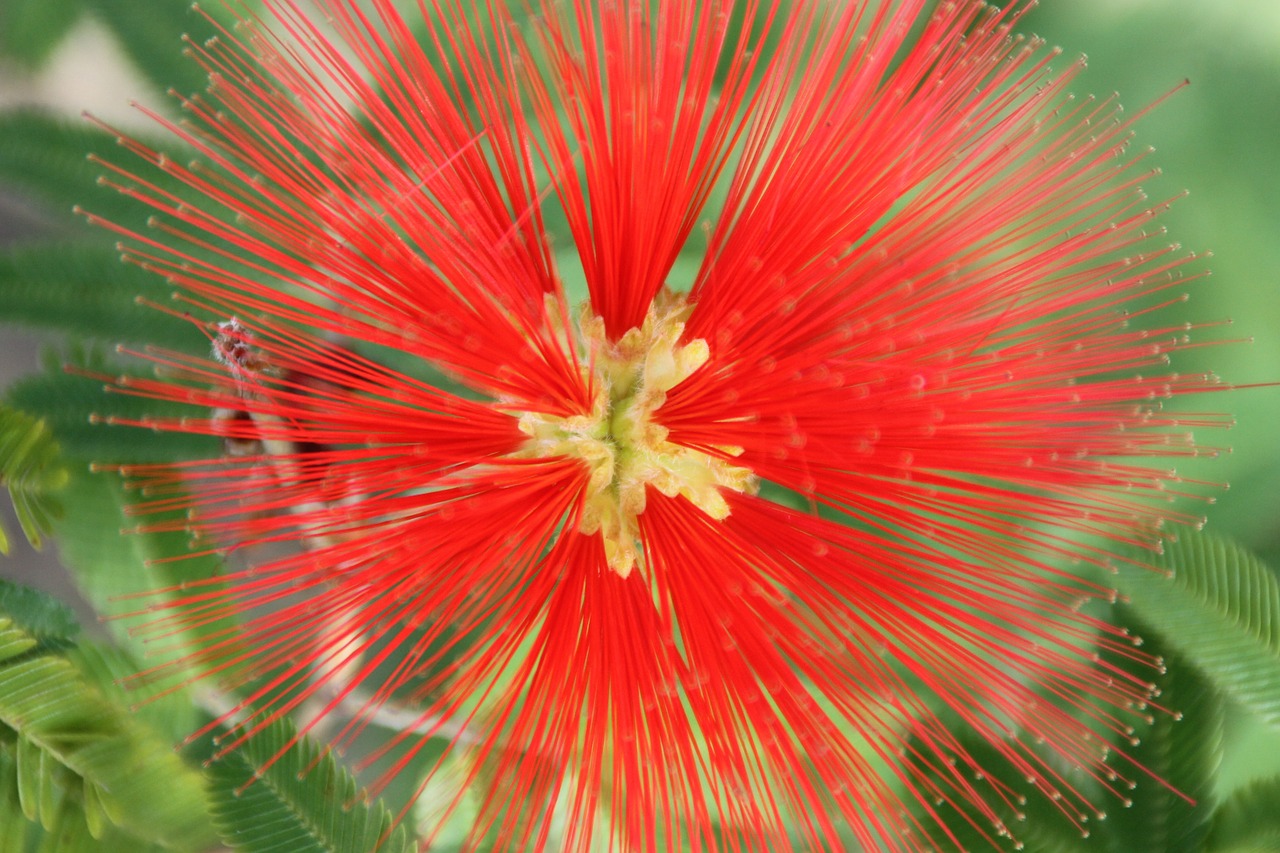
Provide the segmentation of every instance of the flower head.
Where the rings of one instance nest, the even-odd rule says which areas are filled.
[[[1073,101],[1042,44],[1013,34],[1022,7],[922,0],[772,3],[545,0],[513,15],[500,3],[423,2],[409,21],[388,1],[323,0],[324,26],[287,0],[265,0],[267,13],[190,50],[209,72],[208,93],[184,100],[181,124],[156,116],[198,154],[184,166],[125,139],[146,166],[111,165],[113,183],[156,209],[155,232],[125,235],[127,257],[162,272],[214,343],[210,355],[150,354],[166,370],[127,391],[197,405],[206,413],[158,426],[227,439],[225,458],[129,470],[163,504],[190,508],[189,528],[218,547],[247,548],[251,565],[182,592],[159,631],[240,616],[243,629],[213,634],[193,659],[210,674],[247,687],[233,715],[246,730],[306,706],[313,724],[359,707],[344,737],[389,703],[411,701],[421,714],[400,740],[443,739],[473,762],[470,784],[489,780],[473,837],[513,848],[547,845],[549,813],[567,814],[566,850],[614,839],[622,849],[822,848],[849,836],[871,848],[916,849],[934,799],[987,802],[1013,795],[973,779],[974,763],[939,718],[955,715],[1074,815],[1084,805],[1079,778],[1113,789],[1140,771],[1106,755],[1109,734],[1128,732],[1154,688],[1098,663],[1098,649],[1129,647],[1129,638],[1079,606],[1111,591],[1077,577],[1071,563],[1106,565],[1108,542],[1156,545],[1160,525],[1195,521],[1169,503],[1183,488],[1168,459],[1196,454],[1186,428],[1217,419],[1165,413],[1163,400],[1214,387],[1213,377],[1170,373],[1167,356],[1189,343],[1185,326],[1129,321],[1179,299],[1189,255],[1160,241],[1139,184],[1150,175],[1115,102]],[[1076,771],[1026,745],[1038,739]],[[268,542],[299,546],[260,559]]]

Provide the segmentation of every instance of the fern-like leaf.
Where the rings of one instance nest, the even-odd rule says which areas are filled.
[[[5,56],[30,69],[38,68],[52,53],[58,44],[78,20],[82,5],[81,0],[7,0],[0,8],[0,51]]]
[[[149,78],[158,91],[165,91],[172,86],[186,95],[204,88],[206,77],[198,64],[184,55],[183,35],[187,35],[198,42],[212,36],[216,32],[203,17],[202,13],[218,15],[224,11],[217,2],[201,7],[201,14],[193,11],[193,4],[187,0],[84,0],[96,15],[117,37],[123,49],[136,68]]]
[[[162,853],[166,847],[146,842],[114,826],[99,823],[96,828],[89,818],[88,801],[83,806],[70,797],[62,797],[51,819],[53,829],[47,830],[40,824],[27,820],[22,812],[17,789],[17,770],[12,755],[0,748],[0,853]]]
[[[1237,791],[1225,801],[1215,815],[1212,831],[1207,849],[1216,853],[1272,853],[1280,849],[1280,776],[1253,783]]]
[[[185,766],[164,741],[151,734],[123,708],[107,700],[89,684],[55,644],[22,624],[32,620],[28,607],[19,612],[0,613],[0,753],[3,757],[5,801],[0,802],[0,812],[16,801],[25,820],[39,825],[39,830],[54,840],[52,849],[86,849],[65,839],[65,847],[55,840],[67,833],[95,833],[101,838],[124,835],[139,851],[157,843],[178,850],[197,850],[211,842],[197,775]],[[5,599],[9,604],[21,598],[10,595]]]
[[[920,744],[913,739],[907,758],[913,776],[924,782],[918,788],[929,802],[915,804],[914,810],[926,835],[921,849],[966,851],[973,853],[1002,849],[1001,837],[1008,835],[1026,853],[1074,853],[1088,849],[1089,824],[1074,824],[1050,797],[1026,782],[1025,774],[996,749],[961,725],[953,731],[962,752],[945,758],[951,763],[941,764],[931,749],[916,749]],[[995,816],[983,814],[963,791],[967,786],[986,796]],[[1016,797],[1012,801],[991,794],[997,790],[1011,792]],[[1087,780],[1075,779],[1080,788],[1087,787]],[[975,766],[982,768],[980,773],[971,769]],[[1034,747],[1015,747],[1024,751]]]
[[[24,191],[36,201],[44,203],[52,212],[66,215],[65,228],[107,246],[113,245],[118,238],[106,229],[89,227],[85,221],[72,219],[72,212],[76,205],[104,219],[136,231],[145,231],[152,210],[108,185],[99,185],[98,179],[110,171],[94,158],[118,163],[137,172],[137,158],[123,149],[115,135],[84,120],[66,120],[32,109],[8,110],[0,116],[0,180],[10,187]],[[148,145],[181,162],[189,159],[190,153],[174,144],[146,140]],[[191,194],[178,181],[163,174],[148,178],[167,192]],[[127,185],[129,180],[116,174],[108,180]]]
[[[111,244],[36,245],[0,254],[0,315],[5,322],[52,330],[110,343],[143,342],[158,346],[191,351],[208,351],[207,341],[193,325],[137,302],[139,296],[156,301],[167,299],[171,289],[157,275],[120,260],[118,251]]]
[[[332,756],[306,737],[299,737],[292,725],[282,720],[267,727],[210,767],[210,790],[214,819],[229,846],[246,853],[389,853],[406,853],[414,848],[404,827],[397,827],[390,811],[379,801],[369,802],[353,777]]]
[[[1118,589],[1127,595],[1136,614],[1221,689],[1274,726],[1280,727],[1280,582],[1269,568],[1236,544],[1201,533],[1182,532],[1177,541],[1165,543],[1163,554],[1140,558],[1152,566],[1121,564],[1115,579]]]
[[[1110,818],[1102,827],[1113,839],[1113,851],[1148,849],[1174,853],[1202,853],[1214,808],[1214,781],[1224,753],[1224,698],[1211,682],[1182,655],[1171,650],[1166,639],[1135,619],[1127,608],[1120,608],[1115,620],[1144,639],[1143,651],[1164,661],[1165,673],[1161,676],[1129,660],[1116,658],[1112,663],[1141,680],[1154,681],[1161,691],[1157,701],[1163,710],[1152,710],[1152,724],[1134,733],[1137,745],[1123,744],[1124,750],[1132,760],[1159,779],[1140,776],[1125,808],[1109,808]]]
[[[86,679],[108,700],[118,705],[129,708],[132,715],[152,731],[158,733],[164,742],[179,743],[199,727],[203,719],[190,691],[174,685],[157,686],[134,678],[141,669],[136,660],[119,649],[103,643],[83,640],[66,652],[66,656]]]
[[[130,498],[119,476],[113,473],[92,474],[85,468],[73,474],[71,488],[78,499],[67,506],[67,516],[59,536],[59,554],[76,579],[82,592],[98,612],[112,618],[160,601],[164,595],[157,592],[155,601],[139,603],[138,596],[155,589],[175,589],[188,582],[204,580],[218,573],[222,561],[212,555],[188,556],[192,546],[182,529],[121,534],[121,528],[142,523],[156,523],[181,518],[181,511],[129,519],[125,514]],[[185,652],[198,656],[203,638],[227,639],[225,632],[233,628],[227,620],[204,621],[167,637],[163,646],[173,649],[173,657]],[[133,658],[159,664],[155,652],[146,646],[146,637],[132,631],[140,625],[137,619],[110,618],[106,624],[116,640]],[[169,673],[176,681],[190,674],[178,659]],[[173,686],[167,677],[160,686]]]
[[[11,619],[24,632],[37,640],[42,648],[62,649],[72,646],[81,629],[69,607],[44,593],[6,581],[0,581],[0,613]]]
[[[43,421],[4,405],[0,405],[0,483],[7,487],[18,521],[28,541],[36,548],[41,547],[54,519],[62,511],[55,495],[67,484],[67,470],[62,466],[58,447]],[[0,526],[0,553],[8,554],[9,549],[8,534]]]
[[[154,401],[106,391],[102,381],[56,370],[40,375],[35,375],[19,381],[9,389],[6,398],[11,406],[44,421],[57,437],[64,457],[80,462],[112,466],[174,461],[179,459],[217,458],[222,451],[217,439],[170,432],[149,432],[132,425],[114,425],[118,422],[140,422],[198,414],[200,410],[179,404]]]

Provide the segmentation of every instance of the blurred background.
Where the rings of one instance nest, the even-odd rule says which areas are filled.
[[[1075,87],[1079,94],[1118,92],[1130,111],[1141,111],[1184,83],[1191,82],[1140,119],[1137,144],[1154,146],[1164,176],[1147,188],[1153,200],[1191,191],[1164,220],[1172,240],[1198,252],[1212,252],[1212,277],[1194,288],[1189,312],[1201,320],[1233,320],[1224,336],[1241,339],[1240,345],[1187,353],[1175,368],[1188,371],[1212,370],[1229,382],[1244,386],[1280,380],[1280,0],[1043,0],[1022,28],[1064,48],[1061,68],[1083,52],[1090,62]],[[116,36],[94,14],[99,4],[130,3],[145,15],[148,4],[185,9],[185,0],[0,0],[0,110],[37,106],[76,121],[85,109],[121,127],[147,127],[147,121],[128,104],[132,100],[166,109],[164,95],[131,65]],[[1280,388],[1247,388],[1211,401],[1212,408],[1234,412],[1238,424],[1229,434],[1201,436],[1208,443],[1230,445],[1233,453],[1185,472],[1190,475],[1231,485],[1208,511],[1209,530],[1236,538],[1274,566],[1280,565]],[[69,227],[70,211],[41,208],[14,186],[0,182],[0,245],[53,235]],[[56,552],[34,552],[19,535],[8,558],[0,560],[0,575],[41,587],[76,605],[88,624],[93,618],[58,566]],[[1277,736],[1242,716],[1235,719],[1223,784],[1233,786],[1263,770],[1268,756],[1280,754]],[[6,324],[0,316],[0,388],[38,368],[43,341],[37,335]],[[56,32],[26,33],[18,26],[33,3],[65,10]],[[0,515],[9,531],[16,531],[8,501],[0,499]],[[181,44],[173,43],[170,59],[178,63]]]
[[[49,52],[29,51],[30,38],[17,26],[28,0],[0,0],[0,111],[36,107],[78,122],[86,109],[123,126],[145,127],[147,121],[129,105],[131,100],[160,107],[165,99],[130,64],[112,33],[89,12],[64,2],[67,29],[53,40]],[[51,591],[64,601],[73,604],[85,627],[95,624],[92,611],[79,594],[51,547],[37,553],[20,534],[11,538],[12,552],[8,558],[0,558],[0,576]],[[18,189],[0,180],[0,247],[55,235],[66,228],[72,211],[45,209]],[[35,332],[9,325],[0,316],[0,389],[39,368],[42,352],[49,345]],[[18,529],[9,500],[0,498],[0,521],[10,532]]]

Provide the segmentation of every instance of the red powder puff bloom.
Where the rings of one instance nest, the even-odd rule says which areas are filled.
[[[124,390],[202,407],[188,419],[147,424],[226,439],[226,458],[129,470],[155,497],[138,509],[186,506],[193,531],[220,547],[296,544],[181,594],[158,634],[240,615],[242,631],[213,634],[185,663],[249,689],[230,715],[247,731],[306,705],[312,721],[363,708],[343,737],[408,690],[422,715],[401,737],[406,765],[433,733],[469,759],[482,802],[471,841],[508,849],[549,847],[554,813],[562,849],[828,849],[851,839],[872,849],[920,849],[936,801],[969,802],[992,838],[1005,832],[990,805],[1018,795],[986,780],[939,716],[957,717],[1077,820],[1089,785],[1118,790],[1143,771],[1106,752],[1108,735],[1129,736],[1153,687],[1097,660],[1099,648],[1132,648],[1127,636],[1079,608],[1111,591],[1076,578],[1071,564],[1105,565],[1116,543],[1156,545],[1160,525],[1193,522],[1168,504],[1182,487],[1167,458],[1194,455],[1185,418],[1162,412],[1161,400],[1211,388],[1212,378],[1169,373],[1167,355],[1188,345],[1184,326],[1129,320],[1180,300],[1187,255],[1149,235],[1156,210],[1138,187],[1150,174],[1114,101],[1073,101],[1041,43],[1011,35],[1023,8],[968,2],[802,2],[527,0],[528,9],[432,0],[409,22],[387,0],[323,2],[324,26],[286,0],[267,0],[267,22],[253,18],[190,51],[209,72],[209,93],[183,101],[184,122],[161,121],[199,155],[186,167],[125,139],[147,166],[114,165],[107,180],[155,209],[155,231],[125,234],[127,257],[167,275],[214,344],[211,357],[148,353],[165,370]]]

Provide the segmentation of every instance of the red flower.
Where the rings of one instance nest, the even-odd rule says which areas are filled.
[[[500,6],[433,2],[412,26],[384,0],[323,2],[338,39],[285,0],[267,0],[274,23],[252,20],[191,52],[210,72],[209,94],[183,101],[187,122],[162,122],[200,154],[188,167],[125,143],[189,189],[181,200],[147,172],[114,165],[112,181],[156,209],[159,235],[128,234],[127,256],[170,277],[213,340],[213,358],[151,354],[167,371],[128,390],[215,411],[161,427],[226,437],[228,457],[130,472],[158,496],[142,508],[189,506],[195,532],[225,546],[304,545],[185,592],[158,632],[243,615],[243,631],[216,633],[195,658],[207,672],[254,686],[234,712],[248,729],[307,704],[317,721],[357,704],[371,714],[410,685],[423,714],[400,739],[420,745],[432,733],[466,743],[487,792],[473,840],[496,831],[497,847],[547,846],[553,809],[569,818],[565,849],[614,838],[622,849],[818,849],[849,835],[872,849],[915,849],[935,798],[979,803],[1015,795],[983,782],[938,713],[955,714],[1074,815],[1086,806],[1073,776],[1024,744],[1035,739],[1108,789],[1141,771],[1107,757],[1099,731],[1126,734],[1153,688],[1096,662],[1098,648],[1130,648],[1129,638],[1077,606],[1110,590],[1078,579],[1070,563],[1105,565],[1114,543],[1155,544],[1160,524],[1194,521],[1168,504],[1183,488],[1167,459],[1196,454],[1186,428],[1218,419],[1164,413],[1162,400],[1214,386],[1212,378],[1169,373],[1167,355],[1188,345],[1185,326],[1131,328],[1128,320],[1180,300],[1187,255],[1147,235],[1157,210],[1138,187],[1149,175],[1114,102],[1072,101],[1041,43],[1010,35],[1021,11],[968,2],[767,3],[545,0],[525,22]],[[562,215],[572,244],[553,247],[549,235]],[[462,58],[454,76],[436,70],[437,53]]]

